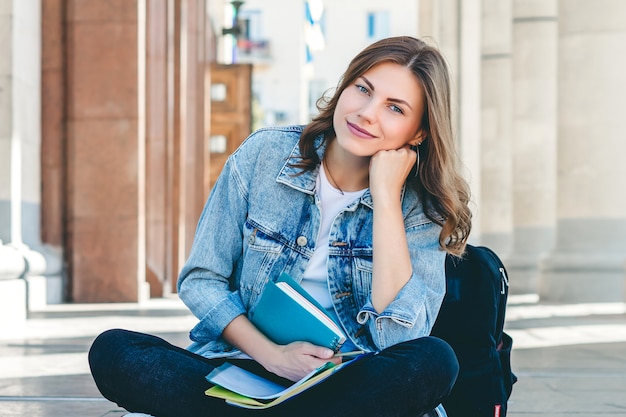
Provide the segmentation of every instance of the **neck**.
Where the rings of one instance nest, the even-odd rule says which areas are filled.
[[[369,183],[369,158],[365,158],[352,156],[348,156],[343,152],[333,146],[333,141],[327,148],[324,157],[323,163],[328,177],[332,185],[339,190],[343,192],[347,192],[358,191],[368,187]]]

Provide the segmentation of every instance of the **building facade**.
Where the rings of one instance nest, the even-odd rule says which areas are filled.
[[[220,0],[0,0],[0,314],[0,329],[19,333],[28,311],[59,302],[136,302],[173,293],[177,274],[189,250],[197,219],[208,192],[212,143],[211,98],[219,89],[212,88],[210,67],[217,62],[252,64],[251,99],[255,125],[306,123],[314,113],[316,97],[336,85],[350,58],[368,43],[385,36],[406,35],[425,37],[443,50],[453,74],[454,117],[459,149],[473,194],[474,226],[470,242],[492,246],[506,261],[513,293],[536,293],[545,301],[592,302],[626,300],[626,198],[620,178],[626,178],[626,165],[621,161],[626,145],[620,123],[626,113],[626,3],[620,0],[464,0],[340,1],[249,0],[237,9]]]

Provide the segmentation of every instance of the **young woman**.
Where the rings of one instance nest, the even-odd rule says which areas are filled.
[[[469,191],[457,170],[458,163],[451,126],[449,74],[444,60],[438,50],[413,37],[393,37],[376,42],[354,57],[333,96],[319,101],[320,115],[305,127],[268,128],[255,132],[230,156],[201,216],[190,256],[179,277],[178,294],[200,322],[189,333],[193,343],[184,350],[153,336],[121,330],[106,331],[94,341],[89,358],[93,377],[103,395],[127,409],[159,416],[377,416],[420,416],[431,411],[452,388],[458,371],[456,356],[445,342],[429,336],[445,292],[445,253],[462,254],[470,230]],[[318,385],[277,406],[262,411],[237,408],[203,394],[211,385],[204,377],[226,360],[248,363],[260,372],[294,381],[328,361],[337,361],[330,349],[303,342],[280,345],[271,342],[248,320],[267,281],[286,271],[312,294],[341,326],[349,338],[343,349],[371,352]]]

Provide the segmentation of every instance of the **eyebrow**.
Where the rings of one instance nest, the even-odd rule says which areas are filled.
[[[387,100],[392,102],[406,105],[409,109],[413,110],[413,109],[410,104],[406,101],[401,99],[395,98],[388,98]],[[373,84],[364,76],[359,77],[367,84],[370,89],[370,90],[375,91]]]

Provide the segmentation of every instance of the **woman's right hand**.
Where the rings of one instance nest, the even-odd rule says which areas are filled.
[[[270,372],[293,381],[297,381],[315,369],[330,361],[336,364],[341,363],[341,358],[334,358],[334,352],[330,349],[305,342],[296,342],[285,345],[277,345],[265,336],[249,321],[245,315],[240,315],[228,324],[223,333],[224,338],[254,359]]]
[[[307,342],[295,342],[287,345],[277,345],[273,354],[266,357],[257,359],[267,370],[281,377],[294,381],[298,381],[312,371],[330,361],[336,364],[342,363],[340,358],[334,358],[334,352],[328,348],[317,346]]]
[[[375,204],[384,201],[400,202],[401,192],[403,185],[416,162],[417,158],[417,154],[408,144],[398,149],[393,150],[381,150],[372,156],[370,163],[370,169],[369,186],[371,195]]]

